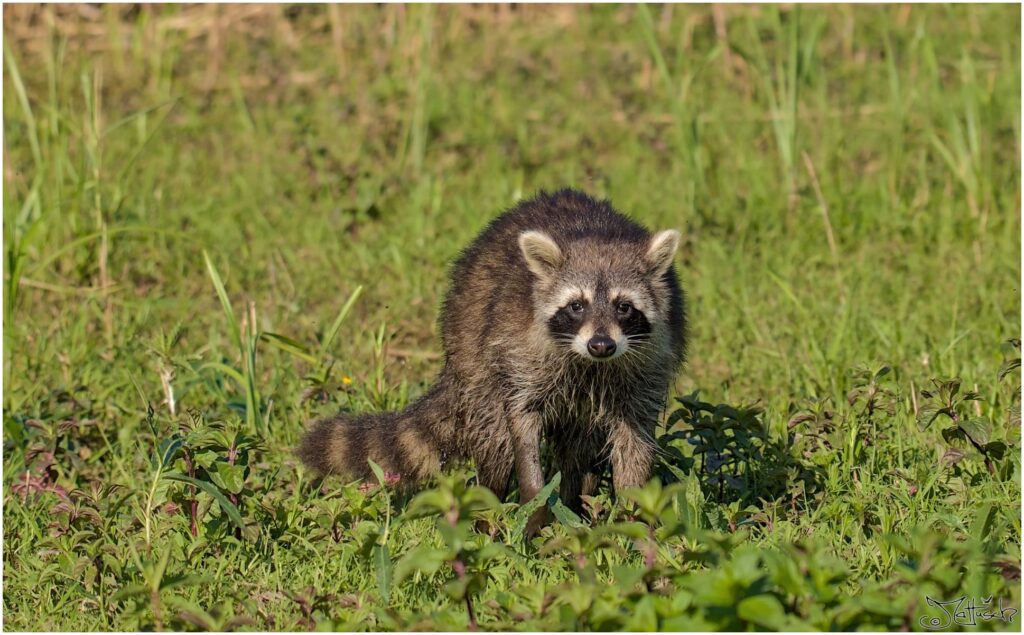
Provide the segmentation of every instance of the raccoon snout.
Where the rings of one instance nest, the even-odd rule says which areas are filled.
[[[594,358],[606,358],[611,356],[615,353],[616,347],[615,341],[606,335],[598,335],[591,338],[587,344],[587,350]]]

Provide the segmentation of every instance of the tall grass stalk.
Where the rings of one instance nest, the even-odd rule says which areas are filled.
[[[269,433],[269,419],[261,413],[261,401],[256,385],[257,344],[259,340],[259,335],[254,302],[249,304],[247,313],[241,322],[237,319],[222,279],[205,249],[203,255],[209,276],[214,286],[232,338],[239,352],[243,371],[232,375],[240,384],[244,392],[246,401],[246,423],[248,428],[265,439]]]

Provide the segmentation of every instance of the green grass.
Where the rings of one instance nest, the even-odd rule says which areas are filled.
[[[925,599],[987,598],[1020,609],[1019,349],[1003,343],[1020,335],[1020,8],[977,6],[722,8],[717,20],[709,7],[268,7],[243,16],[235,7],[56,8],[4,7],[4,397],[3,618],[10,630],[183,629],[468,629],[574,629],[921,628],[922,616],[942,617]],[[600,195],[653,228],[677,227],[685,235],[679,261],[692,327],[688,362],[675,387],[674,415],[659,482],[614,502],[603,489],[593,522],[581,526],[550,499],[562,519],[531,543],[521,538],[525,509],[491,500],[460,471],[416,497],[327,479],[321,486],[290,454],[308,420],[340,410],[398,409],[428,386],[440,363],[436,317],[451,259],[498,212],[539,189],[565,186]],[[981,628],[1019,630],[1019,617],[983,622]],[[473,529],[480,515],[490,518],[491,535]]]

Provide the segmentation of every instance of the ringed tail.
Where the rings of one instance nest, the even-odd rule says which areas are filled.
[[[389,475],[397,475],[401,484],[411,484],[425,479],[439,471],[446,457],[436,429],[445,416],[443,405],[444,395],[440,385],[400,412],[354,414],[344,413],[314,422],[305,434],[297,450],[297,456],[310,468],[322,475],[335,474],[353,478],[375,479],[368,460],[375,462]]]

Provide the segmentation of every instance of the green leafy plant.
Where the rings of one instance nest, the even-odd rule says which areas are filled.
[[[932,379],[933,389],[921,391],[922,401],[917,417],[918,427],[925,429],[944,417],[952,424],[942,429],[942,436],[951,446],[964,445],[977,451],[982,457],[986,467],[990,473],[995,473],[995,462],[1003,458],[1008,447],[1004,440],[993,438],[994,429],[992,423],[986,418],[971,415],[967,412],[969,403],[977,401],[981,398],[978,393],[971,391],[960,392],[962,381],[957,378],[952,379]]]
[[[400,582],[412,576],[432,576],[444,567],[451,573],[443,587],[445,594],[454,601],[465,605],[469,629],[474,629],[478,626],[473,599],[483,589],[491,575],[491,566],[494,560],[511,557],[512,552],[502,543],[486,541],[482,536],[474,531],[474,521],[479,519],[479,512],[499,507],[500,503],[488,489],[476,486],[466,488],[464,475],[456,475],[441,477],[438,488],[420,493],[412,501],[404,518],[436,517],[435,527],[442,540],[441,547],[421,545],[407,553],[395,567],[395,583]]]

